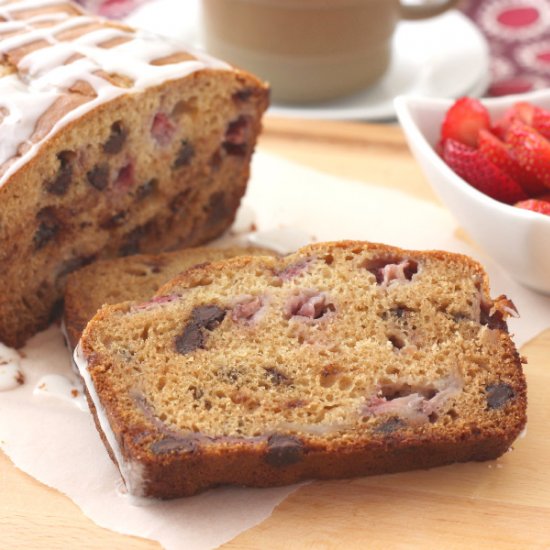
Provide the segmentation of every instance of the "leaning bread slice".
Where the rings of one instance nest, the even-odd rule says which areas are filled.
[[[71,350],[75,348],[87,323],[103,305],[118,303],[131,300],[147,300],[164,284],[183,271],[195,265],[243,255],[274,255],[271,251],[257,247],[240,247],[220,248],[198,247],[153,255],[143,254],[96,262],[71,273],[68,277],[65,291],[64,308],[64,323],[68,346]]]
[[[360,476],[436,466],[461,461],[494,459],[506,451],[525,425],[526,387],[520,358],[507,331],[505,318],[516,310],[504,296],[492,301],[486,274],[478,264],[464,256],[441,252],[415,252],[377,244],[349,242],[312,244],[285,258],[244,257],[192,268],[162,287],[153,299],[140,303],[131,302],[102,308],[86,328],[74,356],[86,384],[98,428],[131,494],[168,498],[189,495],[223,483],[263,487],[292,483],[303,479]]]

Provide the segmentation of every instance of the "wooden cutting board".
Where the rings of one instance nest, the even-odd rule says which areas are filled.
[[[529,421],[527,435],[514,445],[514,450],[495,462],[457,465],[424,471],[352,480],[311,483],[298,490],[279,506],[267,520],[223,546],[228,549],[272,548],[286,550],[293,548],[439,548],[550,548],[550,330],[523,347],[522,352],[529,360],[526,370],[529,389]],[[399,127],[346,123],[291,121],[268,118],[259,148],[330,173],[368,182],[378,182],[429,200],[436,200],[411,156]],[[160,549],[158,543],[117,534],[96,526],[66,497],[22,473],[0,451],[0,548],[35,549],[93,548],[102,549]]]

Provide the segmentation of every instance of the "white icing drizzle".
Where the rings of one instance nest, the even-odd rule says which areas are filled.
[[[2,136],[0,140],[0,159],[8,159],[16,155],[20,145],[27,142],[34,130],[38,119],[51,105],[59,96],[54,92],[44,92],[40,94],[31,94],[21,80],[15,74],[0,78],[0,107],[3,107],[9,112],[0,125],[0,132]]]
[[[121,475],[124,481],[129,494],[139,497],[144,496],[144,480],[143,476],[144,466],[139,463],[125,460],[116,437],[110,425],[107,415],[96,391],[88,369],[88,363],[82,351],[80,342],[76,348],[73,355],[74,361],[84,382],[90,398],[93,403],[96,410],[96,417],[116,460]]]
[[[26,19],[13,19],[13,12],[69,4],[58,0],[23,0],[14,4],[0,0],[0,17],[6,21],[0,21],[0,52],[5,54],[39,40],[46,42],[47,46],[28,53],[17,62],[17,72],[0,78],[0,112],[8,111],[0,123],[0,166],[10,161],[0,179],[0,186],[33,157],[45,141],[71,122],[100,105],[125,94],[137,92],[173,79],[182,78],[196,71],[207,68],[227,70],[230,66],[202,53],[189,51],[196,59],[162,65],[151,65],[152,61],[183,52],[181,45],[145,32],[130,32],[122,28],[111,26],[91,30],[70,41],[58,40],[59,33],[94,23],[105,23],[104,19],[83,15],[74,16],[59,12],[35,15]],[[96,95],[61,117],[38,143],[31,142],[38,122],[57,99],[67,94],[72,86],[79,81],[89,83]],[[98,75],[100,71],[109,74],[118,74],[133,80],[132,88],[119,87]],[[117,37],[128,39],[107,49],[99,45]],[[53,24],[39,28],[32,26],[43,22]],[[78,55],[82,57],[65,65],[69,58]],[[2,39],[2,33],[18,32]]]
[[[0,391],[6,391],[14,389],[20,386],[24,383],[24,377],[21,369],[20,360],[20,356],[17,351],[0,343]]]
[[[41,397],[45,397],[57,399],[75,406],[82,411],[87,411],[88,408],[85,397],[80,389],[70,380],[64,376],[56,374],[49,374],[41,377],[36,384],[33,391],[33,395]]]
[[[58,66],[63,64],[73,55],[73,51],[71,47],[64,43],[58,43],[49,48],[39,49],[32,52],[24,57],[19,64],[20,69],[26,73],[26,78],[38,76],[43,73],[49,71]]]

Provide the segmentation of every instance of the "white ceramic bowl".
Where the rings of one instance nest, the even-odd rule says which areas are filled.
[[[433,189],[467,232],[477,243],[518,281],[531,288],[550,295],[550,216],[535,213],[499,202],[478,191],[453,172],[433,149],[439,138],[441,124],[445,113],[454,100],[402,96],[395,99],[396,112],[411,149]],[[518,101],[528,101],[550,110],[550,89],[520,95],[483,100],[494,122],[509,106]]]

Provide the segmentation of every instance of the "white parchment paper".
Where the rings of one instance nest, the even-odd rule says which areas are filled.
[[[117,470],[111,462],[97,434],[90,415],[63,400],[47,395],[33,395],[33,389],[43,375],[60,374],[74,380],[67,351],[59,327],[54,326],[32,339],[23,351],[25,356],[21,361],[26,383],[17,389],[0,393],[0,445],[16,466],[42,482],[65,493],[96,523],[116,531],[157,540],[167,549],[201,550],[218,546],[267,518],[277,504],[297,487],[267,489],[220,488],[195,497],[173,501],[133,501],[123,494]],[[490,273],[493,296],[503,293],[511,297],[522,315],[521,319],[509,321],[518,347],[550,326],[550,299],[526,289],[511,279],[489,259],[477,253],[456,237],[457,224],[446,211],[432,204],[383,187],[345,180],[317,172],[267,154],[256,154],[253,165],[253,175],[244,203],[246,207],[239,223],[241,229],[253,221],[258,229],[254,236],[255,242],[291,248],[313,240],[359,239],[390,243],[407,248],[426,249],[443,249],[470,254],[482,262]]]

